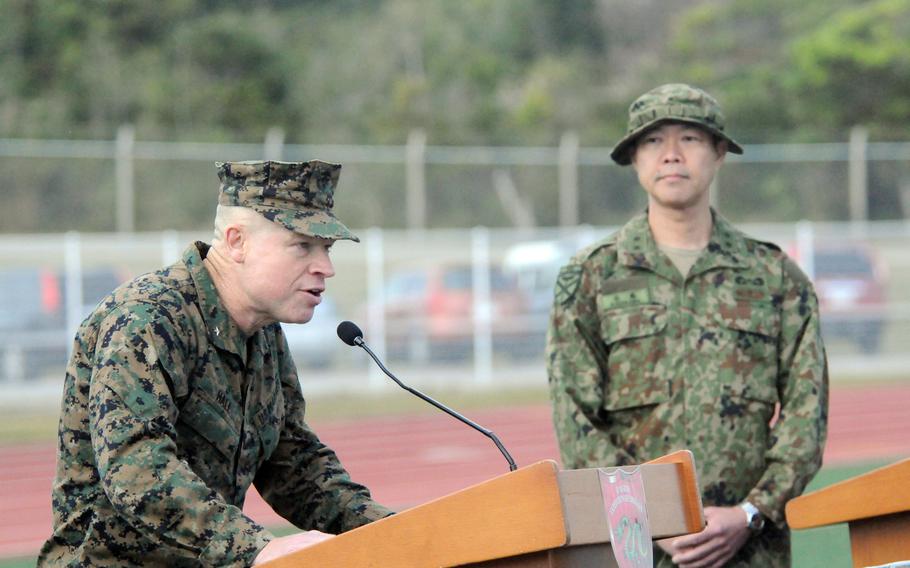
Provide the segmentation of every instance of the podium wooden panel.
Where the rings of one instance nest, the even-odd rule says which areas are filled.
[[[786,507],[786,517],[791,529],[811,528],[846,522],[849,528],[853,565],[857,567],[877,565],[903,560],[910,560],[910,458],[838,483],[791,500]]]
[[[615,565],[609,543],[609,534],[597,469],[560,470],[553,460],[545,460],[391,516],[265,564],[270,568],[315,566],[376,567],[436,567],[467,566],[489,568],[574,568]],[[658,539],[702,530],[704,521],[691,453],[686,451],[663,457],[661,462],[641,465],[652,537]]]

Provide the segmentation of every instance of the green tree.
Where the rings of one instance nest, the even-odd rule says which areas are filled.
[[[822,22],[809,33],[793,42],[790,52],[791,65],[785,75],[785,87],[794,94],[796,120],[813,124],[827,138],[841,138],[850,127],[858,124],[869,126],[875,138],[904,140],[910,133],[906,123],[910,112],[910,0],[877,0],[843,8]]]

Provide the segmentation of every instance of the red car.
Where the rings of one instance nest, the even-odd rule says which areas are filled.
[[[405,356],[418,359],[461,359],[470,355],[473,343],[475,324],[475,296],[473,282],[473,270],[471,264],[449,264],[423,269],[415,269],[396,272],[388,278],[384,289],[386,338],[386,346],[391,356]],[[488,307],[494,346],[502,346],[521,339],[527,331],[523,321],[527,308],[527,301],[514,278],[497,267],[491,267],[489,274],[490,303]]]

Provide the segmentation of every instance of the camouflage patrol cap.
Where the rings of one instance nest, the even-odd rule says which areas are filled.
[[[268,219],[290,230],[303,235],[335,240],[346,239],[359,242],[359,238],[352,233],[332,212],[334,201],[333,193],[338,181],[341,165],[314,160],[303,162],[253,161],[215,163],[221,182],[218,203],[222,205],[247,207],[256,211]]]
[[[684,84],[666,84],[651,90],[634,101],[629,108],[629,120],[626,135],[615,146],[611,152],[611,158],[620,165],[627,165],[631,163],[631,151],[639,136],[649,129],[663,122],[676,121],[694,124],[725,140],[728,146],[728,151],[738,154],[743,154],[742,147],[724,132],[725,118],[717,101],[703,90]]]

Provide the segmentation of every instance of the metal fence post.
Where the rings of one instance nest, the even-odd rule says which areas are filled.
[[[73,336],[83,317],[83,307],[84,299],[82,281],[83,283],[83,275],[81,237],[80,233],[75,231],[66,232],[64,239],[65,291],[65,306],[66,336]]]
[[[559,163],[558,168],[559,190],[559,223],[563,228],[577,225],[579,221],[578,188],[579,148],[579,136],[573,131],[568,131],[561,136],[559,147]]]
[[[161,241],[161,257],[163,266],[169,266],[181,258],[181,244],[179,241],[179,236],[177,230],[165,230],[160,233]]]
[[[20,343],[2,345],[3,352],[2,365],[2,375],[0,379],[10,383],[23,383],[25,378],[26,368],[24,352]]]
[[[367,324],[370,331],[370,346],[380,358],[384,360],[386,356],[385,296],[384,291],[384,242],[382,229],[374,227],[367,230],[365,235],[367,274],[367,303],[368,307]],[[369,365],[369,389],[378,390],[388,385],[381,370],[375,365]]]
[[[490,383],[492,378],[492,308],[490,282],[490,245],[489,230],[484,227],[474,227],[471,232],[472,254],[473,321],[474,373],[474,383],[481,385],[486,385]]]
[[[797,250],[796,252],[799,262],[809,279],[814,281],[815,274],[814,267],[814,227],[811,221],[804,219],[796,223],[796,242]]]
[[[851,221],[868,221],[868,188],[867,165],[868,129],[862,126],[855,126],[850,130],[848,177],[849,212]]]
[[[272,160],[277,161],[282,159],[285,136],[284,130],[279,127],[272,127],[267,130],[264,141],[263,148],[263,156],[265,160]]]
[[[407,228],[414,230],[423,230],[427,227],[426,202],[426,134],[424,130],[417,129],[411,131],[408,137],[406,151],[406,176],[407,202],[406,206],[407,216]]]
[[[116,216],[115,223],[117,232],[126,233],[135,231],[135,205],[134,164],[135,130],[132,125],[127,124],[119,127],[117,132],[115,158],[116,182]]]

